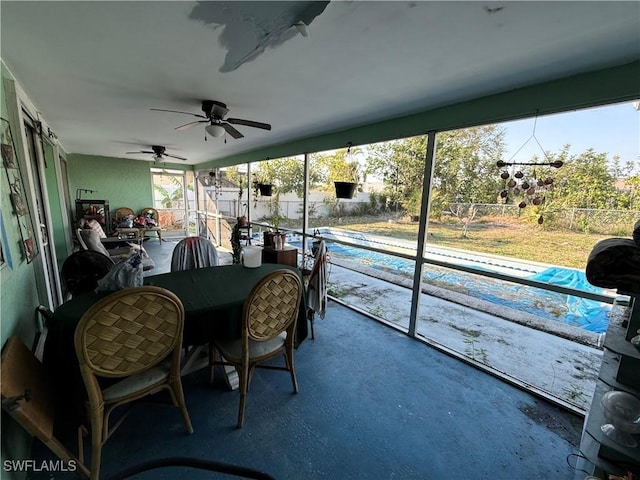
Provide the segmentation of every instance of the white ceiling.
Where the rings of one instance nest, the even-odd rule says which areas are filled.
[[[329,2],[151,2],[72,1],[15,2],[1,1],[1,57],[68,152],[148,160],[150,155],[124,155],[128,151],[164,144],[168,152],[187,157],[191,165],[262,147],[387,119],[595,69],[622,64],[640,58],[640,2],[520,2],[335,1]],[[199,118],[149,110],[155,108],[201,113],[201,101],[209,99],[227,103],[229,116],[272,124],[270,131],[235,125],[246,136],[238,140],[209,137],[205,143],[204,125],[177,132],[174,127]],[[302,18],[308,25],[309,37],[303,37],[292,25]]]

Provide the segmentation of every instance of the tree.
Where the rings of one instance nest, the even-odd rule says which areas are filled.
[[[282,157],[284,158],[275,159],[254,163],[252,172],[255,178],[257,177],[268,180],[277,187],[277,192],[281,194],[295,192],[300,198],[304,192],[304,161],[299,157]],[[314,162],[310,162],[309,175],[309,189],[320,183],[322,176],[317,166],[314,166]]]
[[[549,198],[555,200],[564,207],[571,208],[582,208],[609,209],[615,207],[617,192],[615,186],[615,177],[611,172],[606,153],[596,153],[592,147],[580,155],[569,155],[570,145],[565,145],[559,154],[551,156],[550,161],[561,160],[565,164],[553,175],[554,181],[554,190],[548,194]]]
[[[500,186],[500,180],[495,164],[502,156],[504,149],[504,128],[494,125],[437,133],[436,156],[433,172],[433,188],[441,203],[456,202],[495,202]],[[385,184],[385,193],[392,202],[405,202],[421,194],[426,151],[427,135],[376,144],[370,147],[367,162],[367,171],[381,178]]]

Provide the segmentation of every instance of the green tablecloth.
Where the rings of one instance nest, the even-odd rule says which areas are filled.
[[[188,345],[198,345],[207,343],[210,338],[238,338],[240,334],[243,304],[250,291],[261,278],[275,270],[285,268],[301,274],[298,269],[278,264],[265,264],[255,269],[246,268],[240,265],[212,267],[174,272],[144,277],[144,284],[159,286],[172,291],[181,299],[185,310],[185,322],[183,344]],[[74,298],[63,304],[55,310],[53,319],[48,326],[48,331],[44,352],[44,364],[51,374],[57,391],[65,395],[57,403],[62,417],[77,413],[77,402],[70,402],[69,396],[77,398],[86,398],[81,379],[74,347],[74,339],[75,327],[84,313],[99,300],[111,292],[92,292]],[[296,347],[307,337],[306,306],[306,295],[303,295],[299,311],[296,335]],[[72,409],[71,404],[76,404]]]

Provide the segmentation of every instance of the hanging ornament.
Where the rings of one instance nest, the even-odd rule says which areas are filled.
[[[538,175],[538,169],[543,168],[559,168],[563,166],[563,162],[559,160],[551,161],[542,147],[535,134],[537,119],[537,111],[532,134],[527,140],[515,153],[508,162],[500,160],[495,164],[501,170],[500,177],[504,180],[508,180],[511,176],[506,168],[517,166],[529,166],[533,167],[532,171],[528,174],[526,171],[518,170],[513,173],[513,178],[506,182],[500,194],[501,198],[508,200],[510,192],[515,197],[520,197],[519,208],[523,209],[528,205],[532,205],[538,207],[545,203],[545,193],[551,189],[554,182],[553,177],[546,175]],[[513,162],[511,161],[529,141],[533,140],[536,142],[547,162]],[[541,214],[538,219],[538,224],[542,224],[544,220]],[[525,195],[523,200],[521,195]]]

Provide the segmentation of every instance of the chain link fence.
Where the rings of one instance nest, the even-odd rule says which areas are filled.
[[[566,209],[557,209],[545,219],[545,224],[552,227],[587,233],[593,233],[618,236],[630,236],[634,225],[640,218],[640,210],[613,210],[568,208]],[[526,212],[515,205],[466,203],[449,204],[449,211],[453,214],[460,216],[468,216],[475,212],[475,220],[485,217],[502,217],[517,218],[523,216]]]

